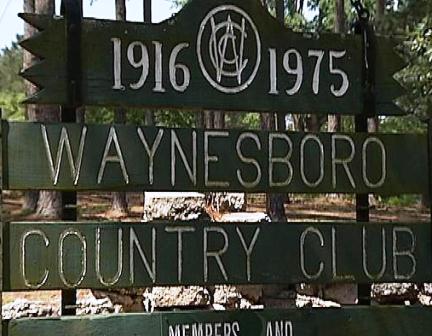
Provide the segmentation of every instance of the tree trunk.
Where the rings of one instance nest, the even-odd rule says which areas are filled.
[[[110,212],[110,217],[114,217],[118,218],[128,216],[128,209],[127,196],[125,192],[112,192],[112,202]],[[115,4],[116,20],[122,21],[126,21],[126,0],[115,0]],[[127,111],[122,108],[116,108],[114,112],[114,123],[118,124],[122,124],[126,123],[127,117]]]
[[[149,23],[153,22],[152,21],[152,0],[143,0],[143,9],[144,13],[143,14],[144,22]]]
[[[214,128],[217,129],[224,129],[225,127],[225,112],[223,111],[215,111],[214,114]]]
[[[336,0],[335,13],[335,28],[334,26],[335,33],[345,33],[346,31],[346,25],[345,4],[345,0]]]
[[[23,201],[22,210],[26,212],[36,212],[37,204],[39,196],[39,192],[35,191],[25,191],[24,194]],[[23,50],[23,69],[29,68],[34,61],[33,55],[25,50]],[[23,7],[23,13],[35,13],[35,4],[34,0],[24,0]],[[31,83],[25,80],[25,88],[27,97],[32,96],[37,90],[35,86]],[[24,39],[27,39],[35,33],[35,29],[30,25],[24,22]],[[25,105],[25,117],[28,121],[30,115],[34,115],[35,105]]]
[[[286,217],[285,213],[284,206],[286,199],[286,195],[281,193],[275,194],[266,194],[266,211],[272,221],[277,221],[281,222],[286,221]],[[265,113],[261,115],[261,128],[264,130],[275,130],[275,117],[273,113]]]
[[[376,13],[375,22],[378,29],[379,31],[379,25],[383,18],[385,13],[385,0],[376,0]],[[375,118],[369,118],[368,121],[368,131],[371,133],[375,133],[379,131],[379,125],[380,121],[378,117],[373,117]]]
[[[314,115],[309,115],[306,119],[306,130],[309,132],[315,133],[319,133],[321,128],[321,123],[320,119],[318,115],[312,114]]]
[[[42,216],[53,218],[61,217],[62,213],[62,208],[61,193],[57,192],[40,191],[35,213]],[[27,111],[29,121],[52,122],[60,122],[60,111],[57,106],[39,105],[35,107],[30,107]],[[36,14],[44,14],[52,16],[55,12],[55,5],[54,0],[34,0],[34,9]],[[32,205],[33,200],[31,200],[28,205]],[[31,7],[31,2],[30,5],[29,10]]]
[[[203,114],[203,119],[204,128],[209,129],[213,129],[214,127],[214,115],[213,111],[211,111],[205,110]]]
[[[204,128],[204,112],[200,111],[198,112],[196,112],[195,121],[195,127],[198,128]]]
[[[376,20],[379,21],[384,17],[385,10],[385,6],[386,0],[377,0],[376,5]]]
[[[152,0],[143,0],[143,21],[146,23],[151,23],[152,21]],[[155,124],[155,116],[153,111],[149,110],[148,110],[146,111],[145,112],[145,122],[146,126],[154,126]]]

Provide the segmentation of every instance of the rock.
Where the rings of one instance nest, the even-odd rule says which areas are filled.
[[[60,308],[58,304],[56,305],[49,302],[30,301],[23,299],[18,299],[2,307],[3,319],[7,320],[12,319],[17,319],[31,317],[60,317]],[[77,315],[89,315],[104,314],[119,313],[123,311],[121,305],[114,305],[108,298],[100,299],[93,297],[87,297],[84,299],[78,300],[77,305]]]
[[[121,306],[123,312],[141,312],[145,311],[144,300],[144,294],[147,290],[144,288],[136,288],[134,289],[129,289],[107,290],[92,290],[92,294],[94,295],[95,299],[102,300],[107,299],[111,302],[113,306]]]
[[[187,287],[183,286],[176,287],[154,287],[151,293],[153,298],[153,302],[154,308],[158,308],[177,307],[181,306],[185,307],[190,306],[210,306],[210,294],[206,288],[195,286],[191,286]]]
[[[323,293],[323,299],[336,302],[343,305],[356,304],[358,296],[358,286],[355,284],[329,284],[324,286]]]
[[[206,202],[207,206],[211,206],[214,210],[220,213],[245,211],[246,205],[246,197],[244,193],[222,193],[218,192],[216,193],[210,193],[206,195]]]
[[[240,286],[236,286],[237,291],[241,294],[241,296],[254,305],[258,304],[261,300],[263,295],[263,286],[259,285],[242,285]]]
[[[240,306],[240,302],[242,298],[241,294],[238,291],[234,286],[227,286],[224,285],[220,286],[215,286],[214,294],[213,299],[214,297],[214,303],[223,305],[224,307],[228,309],[232,309],[239,308]]]
[[[269,222],[271,221],[267,214],[258,212],[254,213],[248,212],[238,212],[236,213],[228,213],[221,215],[220,222],[240,222],[245,223],[252,222],[250,223],[263,222]]]
[[[297,295],[296,302],[296,307],[302,308],[307,307],[340,307],[340,304],[330,301],[328,301],[314,297],[312,297],[304,295]]]
[[[421,290],[422,293],[429,296],[432,296],[432,283],[427,283],[423,284],[423,286]]]
[[[120,305],[116,305],[111,302],[109,298],[97,299],[93,297],[89,297],[77,302],[77,315],[86,315],[107,314],[118,313],[123,312],[123,307]]]
[[[406,283],[390,283],[386,284],[376,284],[372,285],[372,298],[376,301],[381,304],[403,304],[407,301],[414,303],[418,301],[419,292],[419,288],[416,284]]]
[[[143,221],[162,220],[177,220],[184,221],[202,219],[210,219],[219,220],[221,214],[228,212],[238,212],[244,210],[246,202],[245,193],[211,193],[207,194],[192,192],[146,192],[144,200],[144,212]]]
[[[164,220],[176,220],[181,221],[196,220],[202,218],[208,218],[206,211],[206,204],[205,195],[201,193],[189,192],[190,193],[170,192],[146,192],[144,199],[144,210],[143,221]]]
[[[3,319],[7,320],[12,319],[17,319],[29,317],[58,317],[60,314],[58,304],[57,307],[49,303],[36,301],[30,301],[23,299],[18,299],[10,303],[2,306],[2,311]]]
[[[296,292],[301,295],[309,296],[314,297],[323,297],[323,285],[307,284],[301,283],[303,284],[297,284],[296,287]]]

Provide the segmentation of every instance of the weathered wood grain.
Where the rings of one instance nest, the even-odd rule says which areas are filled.
[[[148,191],[215,191],[280,192],[305,193],[371,193],[382,194],[427,193],[427,141],[424,135],[369,134],[313,134],[289,132],[288,133],[238,130],[210,131],[189,129],[145,128],[128,125],[92,125],[9,123],[3,122],[4,175],[3,184],[5,189],[105,190]],[[72,161],[69,160],[69,153],[66,139],[70,144]],[[64,149],[60,157],[59,147]]]
[[[359,114],[363,109],[361,42],[360,36],[329,34],[311,35],[296,33],[286,28],[271,16],[258,0],[217,0],[213,1],[193,0],[175,16],[159,24],[120,22],[106,20],[84,19],[82,26],[82,81],[83,105],[159,108],[206,109],[234,111],[337,114]],[[22,43],[23,48],[43,57],[44,61],[23,73],[24,77],[44,88],[37,95],[29,99],[28,103],[46,103],[65,104],[65,70],[65,41],[63,20],[24,14],[23,19],[43,30],[40,34]],[[380,36],[377,41],[379,55],[377,57],[378,71],[375,75],[377,79],[377,110],[379,114],[396,115],[405,113],[393,105],[393,99],[402,93],[392,78],[393,64],[399,62],[398,56],[392,52],[394,45],[386,43],[387,39]],[[214,21],[216,34],[212,36],[212,17]],[[147,57],[142,57],[145,47]],[[115,71],[114,64],[119,64]]]
[[[218,335],[231,336],[321,336],[358,336],[362,335],[375,336],[422,336],[432,329],[432,309],[425,307],[389,307],[369,308],[317,309],[270,310],[256,311],[198,312],[157,313],[149,314],[132,314],[112,316],[83,317],[51,319],[33,319],[10,321],[9,328],[9,336],[27,336],[53,334],[62,334],[70,336],[88,336],[92,335],[119,336],[141,335],[164,336]]]
[[[154,223],[11,223],[4,232],[5,238],[10,243],[5,251],[5,273],[4,285],[6,290],[60,289],[67,288],[105,288],[142,287],[154,285],[266,284],[351,282],[356,283],[391,282],[430,282],[432,278],[432,267],[430,233],[430,223],[409,224],[389,223],[285,223],[223,224],[198,221],[194,222]]]

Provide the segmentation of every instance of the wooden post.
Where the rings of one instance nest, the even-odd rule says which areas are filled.
[[[285,13],[284,0],[276,0],[276,18],[283,26],[285,23]],[[285,118],[286,114],[284,112],[280,112],[275,115],[277,115],[276,122],[276,129],[279,131],[285,131]]]
[[[362,114],[355,116],[355,132],[368,133],[368,117],[374,116],[376,115],[373,89],[374,83],[374,61],[375,57],[374,52],[374,33],[373,29],[369,24],[369,13],[365,10],[363,13],[359,13],[359,22],[356,28],[356,33],[362,35],[363,47],[363,72],[362,77],[364,92],[364,102]],[[369,222],[370,213],[369,212],[369,194],[356,194],[356,220],[359,222]],[[367,284],[359,284],[358,289],[358,303],[361,305],[371,305],[371,285]]]
[[[81,28],[82,8],[79,2],[74,0],[63,0],[61,4],[61,14],[65,17],[66,25],[67,47],[67,55],[66,59],[67,63],[68,91],[68,104],[61,107],[61,122],[76,123],[76,111],[81,105],[81,51],[80,44]],[[73,221],[77,220],[77,192],[62,192],[62,201],[63,211],[62,220]],[[76,290],[63,290],[61,293],[62,298],[61,309],[61,315],[76,315]]]

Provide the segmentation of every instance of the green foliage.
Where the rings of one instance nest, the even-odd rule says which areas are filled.
[[[24,120],[24,106],[20,103],[25,97],[24,93],[20,92],[16,92],[0,91],[0,107],[2,110],[2,118],[10,120]]]
[[[249,129],[256,129],[260,128],[260,118],[259,114],[255,113],[229,113],[231,114],[226,114],[226,127],[229,128],[236,128],[240,129],[244,128]]]
[[[24,82],[19,75],[18,75],[22,67],[23,59],[23,54],[21,49],[15,41],[10,48],[5,48],[0,51],[0,91],[2,92],[6,91],[13,92],[22,92],[24,89]],[[16,39],[19,39],[18,35]]]
[[[421,121],[416,115],[410,115],[403,117],[387,117],[382,119],[380,125],[380,131],[384,133],[415,133],[424,134],[427,129],[426,124]]]
[[[427,16],[418,24],[410,35],[410,39],[405,48],[405,54],[409,62],[409,66],[400,73],[399,78],[408,90],[409,94],[400,101],[403,107],[409,111],[416,114],[420,118],[424,118],[428,115],[432,115],[432,31],[431,24],[432,20]]]
[[[169,127],[195,127],[196,113],[187,111],[164,110],[156,112],[156,123],[159,125]]]
[[[20,103],[24,97],[24,81],[20,78],[18,74],[22,66],[23,59],[22,58],[22,52],[15,41],[10,48],[6,48],[0,51],[0,107],[3,111],[3,117],[6,118],[16,120],[20,120],[24,119],[24,107]],[[18,35],[16,39],[19,39]]]
[[[381,203],[385,204],[389,206],[400,207],[404,207],[413,206],[420,203],[421,201],[421,196],[417,195],[402,195],[398,196],[394,196],[390,197],[382,198]]]

